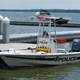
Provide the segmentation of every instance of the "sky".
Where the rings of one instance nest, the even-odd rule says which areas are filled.
[[[0,0],[0,9],[80,9],[80,0]]]

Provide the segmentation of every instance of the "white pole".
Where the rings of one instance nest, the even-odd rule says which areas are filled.
[[[3,16],[0,16],[0,35],[2,35],[3,29]]]
[[[56,32],[56,20],[54,18],[54,26],[55,38],[55,50],[57,53],[57,43]]]
[[[41,36],[40,30],[41,26],[41,21],[38,21],[39,25],[37,38],[37,47],[39,47],[39,43],[40,45],[39,40],[39,39]]]
[[[51,49],[51,44],[52,46],[51,41],[51,19],[49,22],[49,45]]]
[[[5,17],[3,20],[3,42],[5,43],[9,43],[9,26],[10,22],[9,18]]]

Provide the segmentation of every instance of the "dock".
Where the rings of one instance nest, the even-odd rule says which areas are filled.
[[[15,43],[13,42],[18,43],[36,43],[37,41],[37,39],[38,33],[25,33],[23,34],[9,34],[9,42],[11,43]],[[80,38],[80,31],[75,31],[71,32],[73,31],[68,31],[68,32],[67,34],[64,30],[63,32],[57,32],[56,37],[58,39],[67,39],[71,40],[75,38]],[[2,35],[0,35],[0,43],[4,43],[2,37]],[[55,33],[51,33],[52,36],[51,37],[55,38]],[[69,33],[69,34],[68,35],[68,33]]]
[[[35,22],[31,21],[33,22],[29,21],[31,22],[27,21],[29,22],[25,21],[12,21],[8,19],[10,18],[4,17],[6,18],[2,18],[0,15],[0,43],[5,43],[16,42],[20,43],[19,42],[21,43],[22,42],[26,43],[24,42],[29,43],[36,43],[37,41],[37,39],[38,33],[27,33],[27,32],[23,34],[9,34],[9,26],[12,25],[17,25],[15,26],[19,25],[22,26],[20,25],[25,25],[22,27],[27,26],[25,27],[34,26],[39,26],[39,22]],[[68,32],[62,31],[64,32],[60,31],[62,32],[55,32],[57,33],[56,36],[57,39],[61,38],[65,39],[65,38],[69,39],[80,38],[80,31],[66,31]],[[66,24],[56,24],[56,27],[68,27],[71,28],[69,27],[74,28],[80,28],[80,24],[78,23],[70,23]],[[53,31],[51,34],[51,37],[55,37],[55,33]],[[44,26],[48,26],[49,25],[49,21],[48,23],[44,23]],[[51,26],[54,27],[54,23],[51,23]],[[43,25],[42,22],[41,25]]]
[[[31,26],[39,26],[39,22],[29,21],[10,21],[10,25],[18,25]],[[69,23],[67,24],[56,24],[56,27],[67,27],[76,28],[80,28],[80,23]],[[44,26],[48,26],[49,23],[44,23]],[[54,23],[51,23],[51,26],[54,27]]]

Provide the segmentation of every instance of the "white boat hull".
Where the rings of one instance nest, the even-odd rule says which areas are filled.
[[[58,65],[72,63],[79,62],[80,60],[80,54],[70,54],[64,55],[65,54],[61,55],[1,55],[1,59],[10,67],[21,66],[33,66],[46,65]]]

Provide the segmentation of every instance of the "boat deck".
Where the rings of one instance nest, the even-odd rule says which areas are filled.
[[[9,43],[7,44],[0,44],[0,55],[33,55],[37,56],[38,55],[42,55],[46,56],[47,54],[47,56],[51,55],[49,56],[54,55],[65,55],[76,54],[80,54],[80,52],[68,52],[64,49],[58,49],[58,50],[57,54],[56,52],[49,53],[43,52],[36,52],[35,47],[36,49],[36,44],[32,44],[22,43]]]
[[[8,43],[6,44],[0,44],[0,50],[7,50],[16,49],[14,50],[21,49],[26,49],[30,47],[35,48],[37,46],[34,44],[22,43]]]
[[[19,55],[24,56],[49,56],[62,55],[67,55],[76,54],[80,54],[80,52],[68,52],[62,49],[62,53],[60,49],[59,48],[60,51],[56,53],[56,52],[49,53],[43,52],[36,52],[35,47],[37,46],[33,44],[17,43],[10,43],[8,44],[0,44],[0,55],[17,55],[21,56]],[[28,49],[31,45],[31,48],[34,48],[32,49]]]

